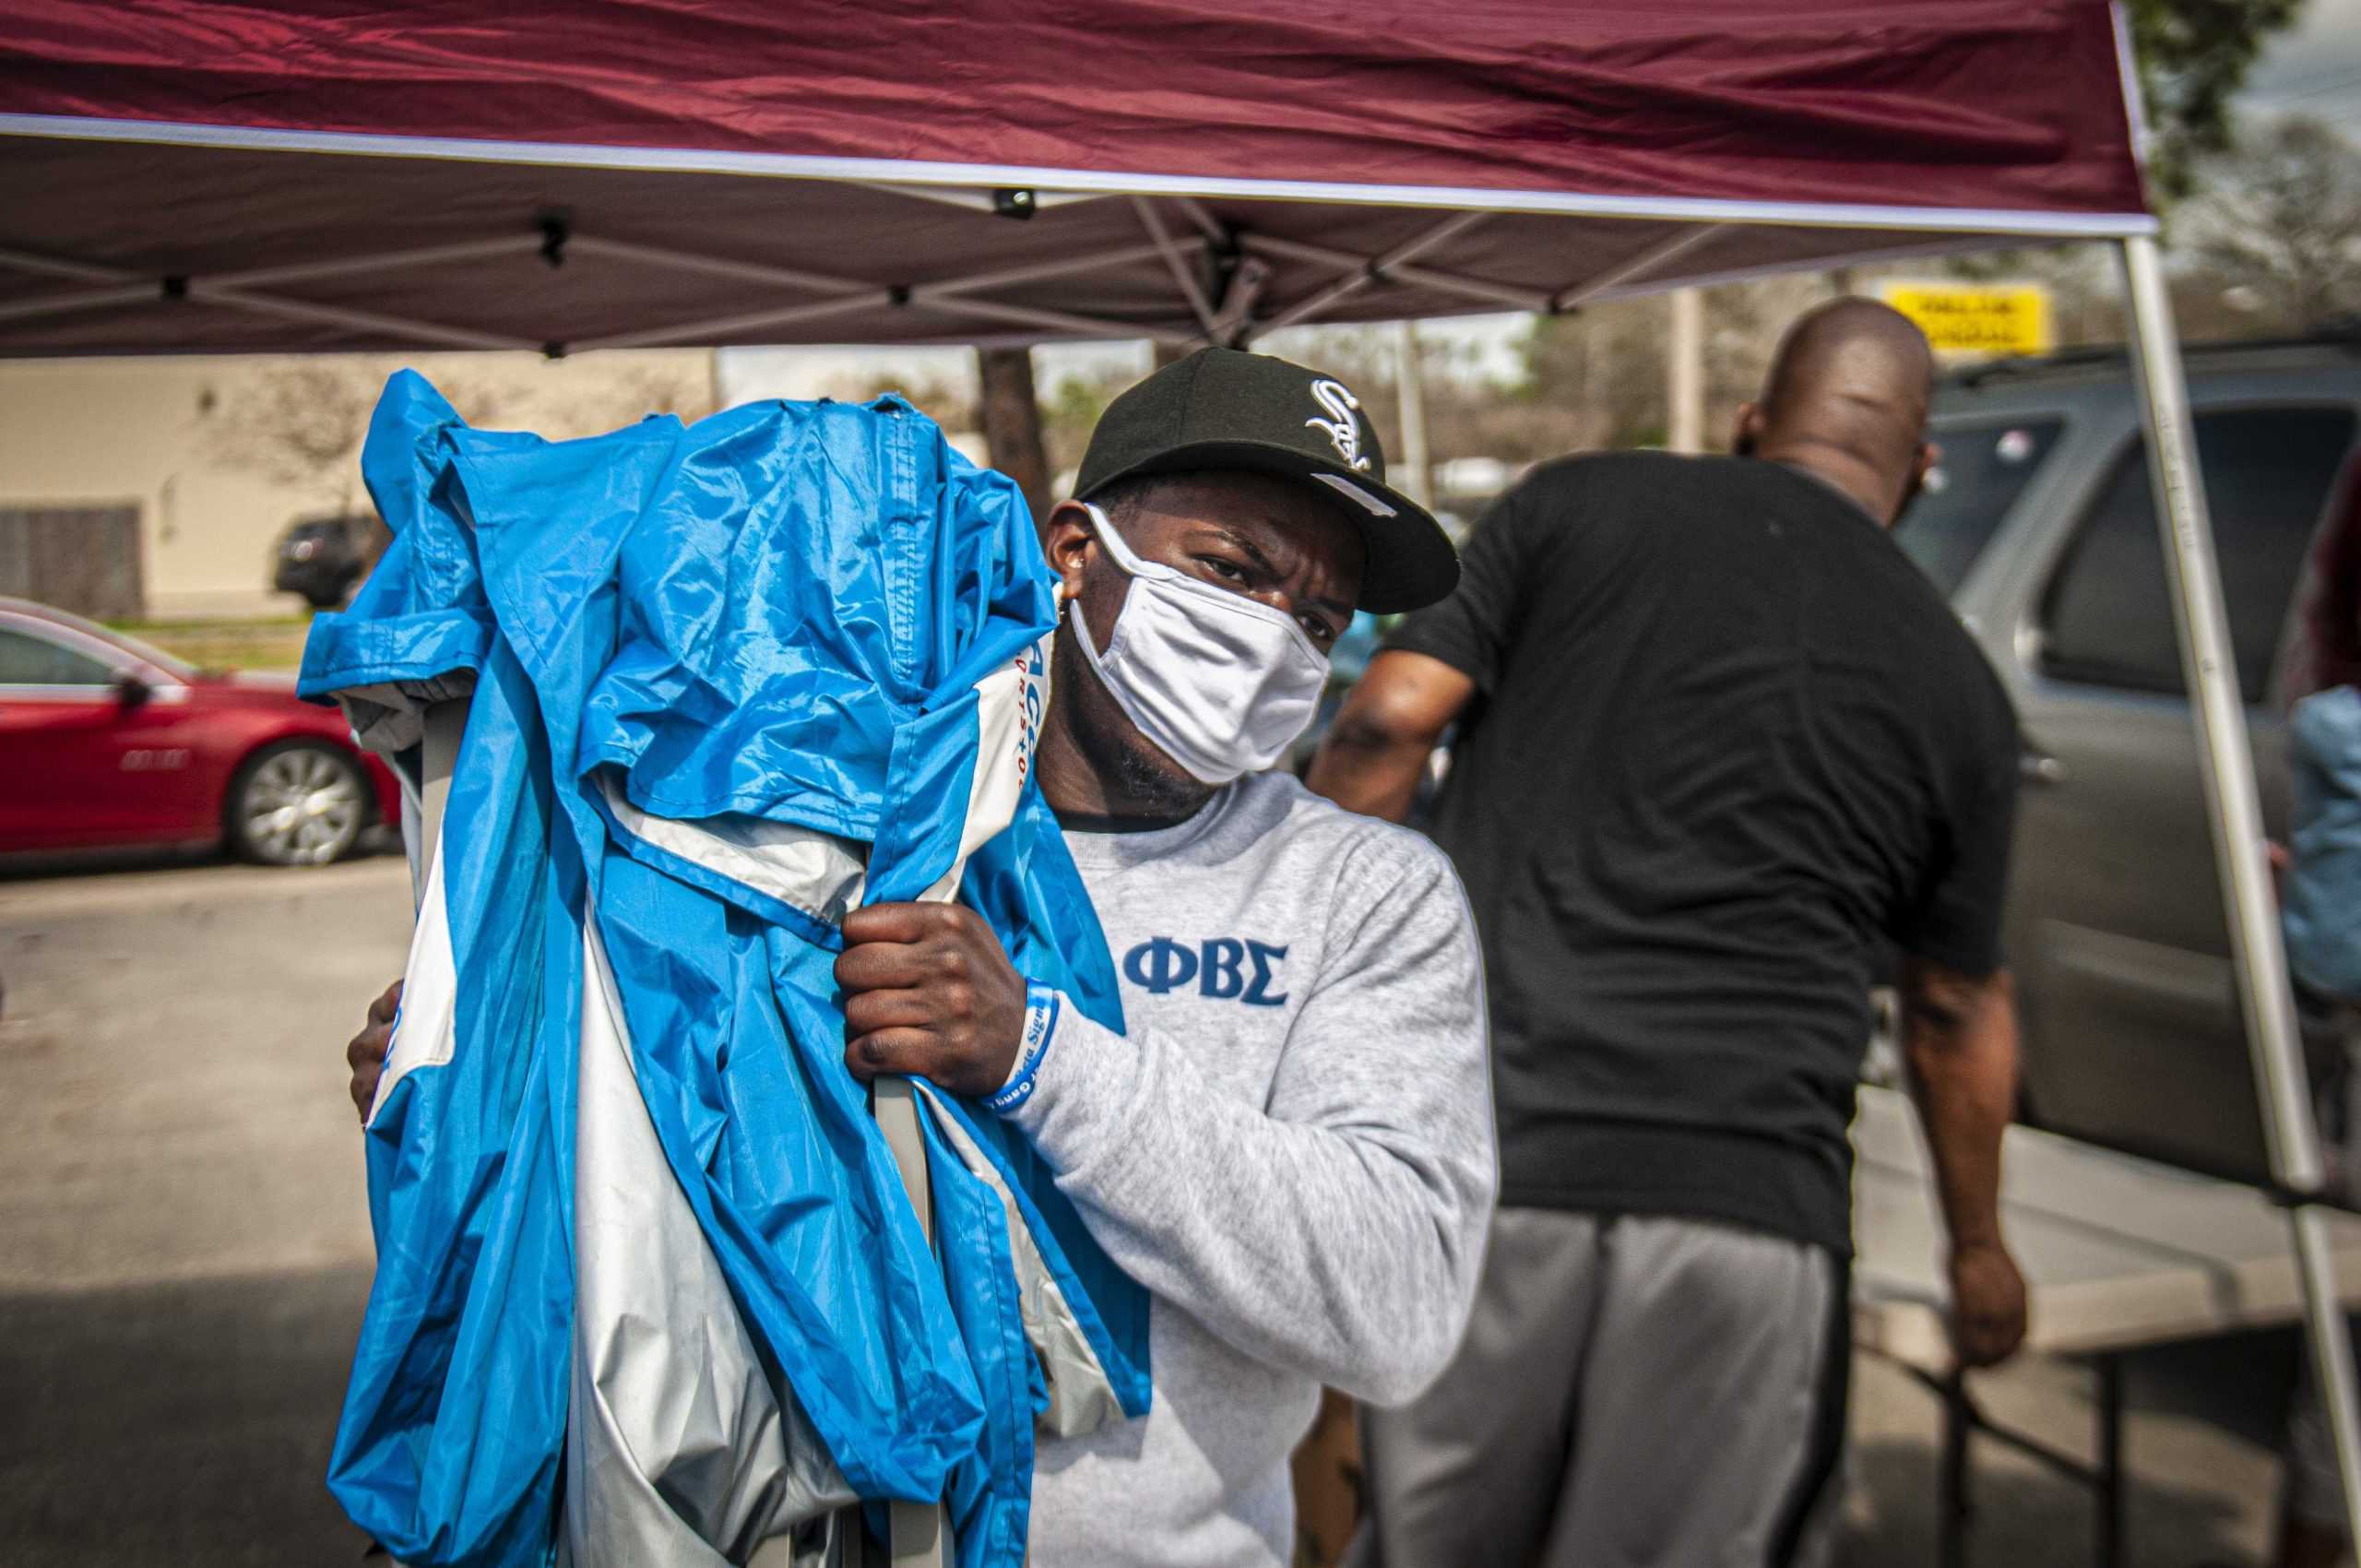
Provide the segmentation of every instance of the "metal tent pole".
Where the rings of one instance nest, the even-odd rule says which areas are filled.
[[[2168,296],[2154,240],[2143,235],[2120,241],[2151,478],[2164,544],[2185,674],[2199,731],[2201,768],[2271,1168],[2282,1190],[2300,1196],[2288,1211],[2314,1372],[2330,1416],[2351,1538],[2361,1541],[2361,1409],[2356,1409],[2352,1344],[2344,1327],[2321,1208],[2308,1199],[2320,1186],[2322,1170],[2268,863],[2257,787],[2204,493],[2196,464],[2192,424]]]
[[[427,874],[439,849],[439,833],[469,708],[468,699],[460,698],[431,705],[425,712],[421,742],[418,804],[420,838],[413,854],[414,904],[422,898]]]
[[[907,1194],[924,1236],[933,1241],[928,1158],[912,1086],[907,1078],[880,1078],[873,1086],[872,1112],[893,1154]],[[939,1500],[932,1503],[893,1502],[889,1507],[888,1549],[892,1568],[947,1568],[951,1559],[951,1538],[945,1505]]]

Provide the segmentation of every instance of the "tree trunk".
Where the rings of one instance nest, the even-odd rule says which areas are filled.
[[[1050,482],[1029,348],[979,348],[980,419],[991,465],[1019,484],[1038,525],[1045,520],[1052,504]]]

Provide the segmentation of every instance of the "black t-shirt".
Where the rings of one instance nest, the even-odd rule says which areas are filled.
[[[1632,453],[1578,457],[1544,467],[1499,503],[1469,544],[1455,596],[1408,619],[1388,645],[1443,659],[1477,683],[1433,826],[1467,888],[1485,945],[1505,1205],[1682,1215],[1752,1227],[1849,1253],[1849,1121],[1870,1022],[1868,996],[1892,945],[1972,975],[1995,969],[2018,768],[2016,721],[2002,686],[1941,597],[1865,511],[1815,478],[1764,460]]]

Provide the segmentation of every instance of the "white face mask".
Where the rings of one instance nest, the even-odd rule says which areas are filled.
[[[1141,732],[1199,781],[1215,786],[1274,765],[1312,719],[1329,674],[1328,659],[1294,619],[1276,609],[1133,554],[1102,510],[1087,505],[1097,537],[1115,564],[1132,580],[1105,653],[1098,652],[1078,600],[1070,601],[1080,647],[1094,672]]]

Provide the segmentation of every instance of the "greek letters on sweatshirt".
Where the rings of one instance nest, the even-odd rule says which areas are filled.
[[[1496,1182],[1479,952],[1465,902],[1446,858],[1414,833],[1342,811],[1277,773],[1229,785],[1185,824],[1145,833],[1067,833],[1119,968],[1128,1034],[1120,1037],[1062,1008],[1030,1095],[1009,1113],[1042,1151],[1099,1245],[1152,1293],[1150,1415],[1080,1440],[1043,1440],[1037,1460],[1030,1559],[1039,1568],[1286,1565],[1294,1547],[1288,1455],[1310,1423],[1323,1383],[1379,1405],[1406,1401],[1441,1372],[1456,1345],[1471,1302]]]

